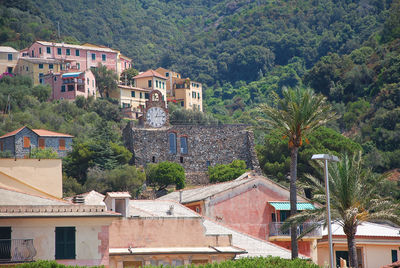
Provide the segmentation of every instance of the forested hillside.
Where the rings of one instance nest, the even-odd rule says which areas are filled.
[[[142,71],[161,66],[172,69],[203,83],[204,108],[223,122],[231,123],[236,122],[257,124],[257,105],[269,101],[272,90],[279,94],[283,87],[308,86],[328,97],[341,117],[329,125],[330,129],[322,129],[310,139],[315,141],[300,150],[300,172],[309,172],[308,159],[313,152],[320,150],[337,151],[341,148],[346,151],[363,150],[368,166],[381,173],[400,167],[400,5],[398,0],[300,0],[296,1],[278,0],[206,0],[185,1],[181,0],[101,0],[93,2],[66,0],[61,1],[39,0],[20,0],[16,1],[0,1],[0,44],[12,46],[19,49],[26,47],[35,39],[40,39],[71,42],[89,42],[109,46],[119,50],[133,59],[135,68]],[[277,150],[267,150],[261,145],[258,151],[265,173],[283,180],[288,169],[288,155],[279,139],[270,132],[265,140],[264,133],[257,132],[257,141]],[[12,128],[3,124],[0,130],[7,130]],[[57,29],[58,22],[60,26],[60,40]],[[322,137],[328,137],[326,142],[321,142]],[[342,133],[351,140],[337,134]]]

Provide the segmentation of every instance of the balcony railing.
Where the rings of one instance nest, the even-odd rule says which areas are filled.
[[[313,222],[308,222],[302,224],[297,227],[297,236],[299,236],[304,233],[302,232],[308,232],[307,234],[304,235],[304,237],[318,237],[322,236],[322,231],[320,226],[317,227],[313,229],[312,229],[309,233],[308,231],[316,224]],[[291,233],[290,228],[287,230],[281,230],[281,228],[284,223],[282,222],[271,222],[269,226],[269,236],[286,236],[290,237]]]
[[[33,261],[33,257],[37,254],[33,244],[33,239],[0,239],[0,262],[5,263],[9,263],[28,262]]]

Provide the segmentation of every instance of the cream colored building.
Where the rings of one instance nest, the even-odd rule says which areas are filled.
[[[130,86],[122,85],[118,85],[117,91],[111,92],[110,97],[118,99],[121,107],[127,109],[132,112],[133,118],[137,118],[143,113],[145,106],[145,102],[149,99],[149,95],[150,89],[147,89]]]
[[[203,111],[202,88],[202,84],[198,82],[192,81],[188,78],[182,78],[181,74],[161,67],[155,70],[162,75],[167,79],[166,86],[167,84],[167,97],[169,102],[179,103],[183,107],[186,109],[201,111]]]
[[[400,255],[400,228],[395,227],[383,224],[364,222],[357,228],[356,237],[356,244],[358,260],[359,264],[358,268],[375,268],[390,264],[399,259]],[[337,223],[333,223],[332,228],[334,263],[335,267],[340,264],[340,257],[347,260],[347,265],[349,265],[348,258],[347,240],[342,227]],[[329,264],[329,247],[326,227],[323,231],[323,237],[318,242],[318,264],[324,267]]]
[[[4,73],[14,73],[15,71],[14,69],[17,64],[19,56],[19,51],[18,51],[11,47],[4,46],[0,46],[0,75]]]
[[[44,75],[51,72],[58,73],[63,68],[61,62],[61,61],[55,59],[35,58],[24,57],[19,59],[17,64],[15,68],[15,73],[20,75],[29,76],[32,80],[34,85],[44,84]]]

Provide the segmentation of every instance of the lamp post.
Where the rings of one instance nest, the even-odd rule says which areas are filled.
[[[330,268],[334,268],[333,257],[332,235],[331,219],[330,208],[330,196],[329,192],[328,173],[328,161],[336,162],[340,162],[339,161],[338,157],[332,155],[326,154],[314,154],[311,159],[314,160],[324,160],[324,170],[325,184],[325,188],[327,199],[327,208],[328,228],[329,249],[330,251]]]

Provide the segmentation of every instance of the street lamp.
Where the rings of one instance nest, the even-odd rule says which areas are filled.
[[[327,207],[328,227],[329,248],[330,252],[330,268],[334,268],[333,257],[332,235],[331,219],[330,208],[330,197],[329,193],[328,172],[328,161],[336,162],[340,162],[337,156],[326,154],[314,154],[311,159],[314,160],[324,160],[324,170],[325,184],[325,188],[327,199]]]

